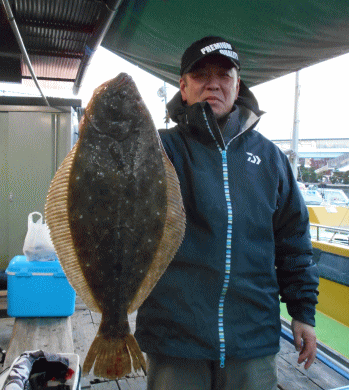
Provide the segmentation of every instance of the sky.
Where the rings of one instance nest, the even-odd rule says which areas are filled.
[[[299,116],[299,138],[349,138],[349,125],[346,117],[349,104],[349,79],[348,75],[349,63],[349,53],[304,69],[299,72],[300,83]],[[91,98],[94,89],[104,82],[116,76],[121,72],[126,72],[132,76],[152,116],[157,128],[164,128],[165,103],[157,94],[159,89],[164,86],[164,82],[128,62],[100,46],[92,58],[78,96],[74,96],[71,92],[54,92],[54,96],[71,97],[81,99],[84,108]],[[290,139],[292,135],[294,116],[295,72],[291,74],[257,86],[251,89],[259,103],[260,109],[266,112],[259,123],[259,131],[268,138],[272,140],[281,139]],[[8,91],[20,91],[23,95],[23,87],[8,83],[0,83],[0,94],[9,94]],[[168,102],[178,90],[178,89],[166,83]],[[32,95],[39,95],[38,90],[25,90]],[[53,92],[43,91],[48,96],[52,96]]]

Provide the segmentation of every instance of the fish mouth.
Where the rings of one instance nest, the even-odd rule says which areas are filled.
[[[121,87],[126,84],[130,81],[132,80],[131,76],[125,73],[121,73],[114,79],[115,81],[115,86],[120,87]]]

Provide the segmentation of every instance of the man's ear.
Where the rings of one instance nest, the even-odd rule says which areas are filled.
[[[182,99],[184,102],[187,101],[186,88],[186,84],[187,86],[185,79],[182,77],[179,82],[180,82],[180,90],[182,98]]]
[[[235,102],[238,98],[240,89],[240,77],[238,77],[237,84],[235,99]]]

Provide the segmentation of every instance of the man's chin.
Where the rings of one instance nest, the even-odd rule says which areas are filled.
[[[213,113],[216,119],[219,120],[225,118],[230,112],[231,111],[226,112],[226,111],[223,112],[219,110],[218,111],[213,109]]]
[[[230,111],[225,110],[227,109],[222,109],[222,107],[219,107],[219,104],[212,102],[214,103],[209,103],[212,109],[214,115],[216,119],[220,119],[226,116]]]

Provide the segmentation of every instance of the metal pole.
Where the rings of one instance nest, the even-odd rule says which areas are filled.
[[[16,38],[23,56],[24,56],[24,60],[27,65],[32,76],[33,80],[44,100],[46,105],[50,106],[46,98],[39,85],[35,74],[28,55],[25,47],[20,33],[15,20],[10,6],[8,0],[2,0],[3,5],[5,9],[6,14]]]
[[[293,135],[292,133],[291,148],[292,152],[290,160],[292,169],[294,176],[297,181],[298,173],[298,153],[299,131],[299,99],[300,95],[299,72],[301,71],[297,71],[295,75],[295,97],[294,114]]]
[[[167,113],[167,94],[166,83],[164,80],[164,88],[165,94],[164,98],[165,106],[165,112],[166,120],[165,118],[166,126],[166,131],[168,128]]]
[[[54,126],[54,166],[54,172],[55,174],[58,168],[58,114],[53,114]]]
[[[100,10],[99,21],[101,21],[100,24],[95,27],[95,30],[91,37],[87,43],[85,48],[85,52],[80,64],[73,87],[73,94],[76,95],[78,94],[84,78],[86,74],[87,69],[91,61],[93,56],[97,49],[100,45],[112,22],[123,0],[112,0],[108,2],[110,4],[105,4],[105,2],[101,2],[99,3],[105,6]]]
[[[168,129],[167,114],[167,96],[166,83],[164,80],[164,86],[159,88],[158,92],[157,93],[160,98],[164,98],[165,108],[165,117],[166,129]]]

